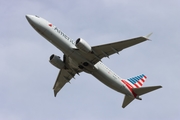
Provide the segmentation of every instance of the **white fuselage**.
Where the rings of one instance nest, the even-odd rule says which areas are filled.
[[[86,58],[77,51],[73,49],[77,49],[74,42],[66,35],[59,29],[55,26],[53,25],[49,22],[44,19],[37,16],[29,15],[26,16],[29,22],[35,30],[39,33],[55,46],[60,50],[67,56],[72,59],[73,62],[72,65],[78,65],[76,66],[74,67],[78,67],[79,64],[80,66],[85,60],[86,62]],[[109,87],[119,92],[133,97],[132,92],[127,88],[128,87],[121,82],[122,78],[121,78],[117,75],[110,69],[106,66],[100,61],[95,64],[96,65],[86,66],[84,71],[91,74],[96,78]]]

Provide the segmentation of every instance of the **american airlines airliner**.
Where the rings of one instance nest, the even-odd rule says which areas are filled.
[[[80,72],[85,72],[92,75],[107,86],[118,92],[124,94],[124,100],[122,106],[124,108],[131,102],[135,99],[141,100],[140,96],[149,92],[153,91],[162,87],[163,86],[157,86],[141,87],[145,81],[147,77],[143,74],[128,79],[124,79],[120,77],[105,65],[102,63],[101,59],[105,57],[109,57],[111,55],[115,53],[119,54],[120,51],[126,48],[148,40],[150,34],[144,37],[139,37],[121,41],[95,46],[90,46],[83,38],[78,38],[75,42],[68,36],[57,27],[51,23],[44,19],[36,15],[26,15],[26,17],[31,26],[41,35],[60,50],[64,53],[63,59],[56,55],[52,54],[50,58],[49,62],[60,70],[53,88],[55,97],[65,84],[69,82],[77,74],[79,75]]]

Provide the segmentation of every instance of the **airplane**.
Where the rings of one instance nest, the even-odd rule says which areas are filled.
[[[101,58],[108,57],[115,53],[119,54],[120,51],[124,49],[145,41],[149,40],[150,34],[146,36],[138,37],[126,40],[95,46],[90,46],[83,38],[78,38],[75,42],[68,36],[58,28],[50,22],[36,15],[26,15],[26,18],[32,27],[42,36],[64,53],[63,60],[58,56],[54,54],[51,55],[49,62],[60,70],[53,88],[55,97],[65,84],[69,82],[77,74],[79,75],[80,72],[85,72],[92,75],[107,86],[120,93],[124,94],[124,99],[122,104],[122,108],[124,108],[135,99],[142,100],[139,96],[155,90],[160,88],[163,86],[156,86],[142,87],[143,83],[145,82],[147,77],[143,74],[128,79],[124,79],[120,77],[105,65],[104,65]]]

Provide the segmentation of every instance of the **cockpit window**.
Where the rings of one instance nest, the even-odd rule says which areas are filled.
[[[39,16],[35,15],[35,17],[39,18]]]

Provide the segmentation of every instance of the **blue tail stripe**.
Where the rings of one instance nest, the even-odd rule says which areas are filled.
[[[132,78],[133,79],[127,79],[133,84],[135,84],[137,81],[136,80]]]
[[[138,81],[144,77],[144,74],[140,75],[132,78],[126,79],[133,84],[137,83]]]
[[[139,78],[137,77],[135,77],[138,82]]]
[[[133,78],[132,80],[134,85],[136,82]]]
[[[136,76],[135,79],[136,82],[139,80]]]
[[[130,82],[133,84],[135,84],[135,82]]]
[[[132,83],[134,82],[130,79],[127,80],[130,81]]]
[[[128,81],[129,81],[133,84],[136,82],[131,79],[128,79]]]
[[[141,77],[144,77],[146,75],[142,74]]]
[[[132,79],[137,80],[137,78],[135,77]]]
[[[131,81],[132,79],[135,83],[136,81],[136,79],[132,78]]]

